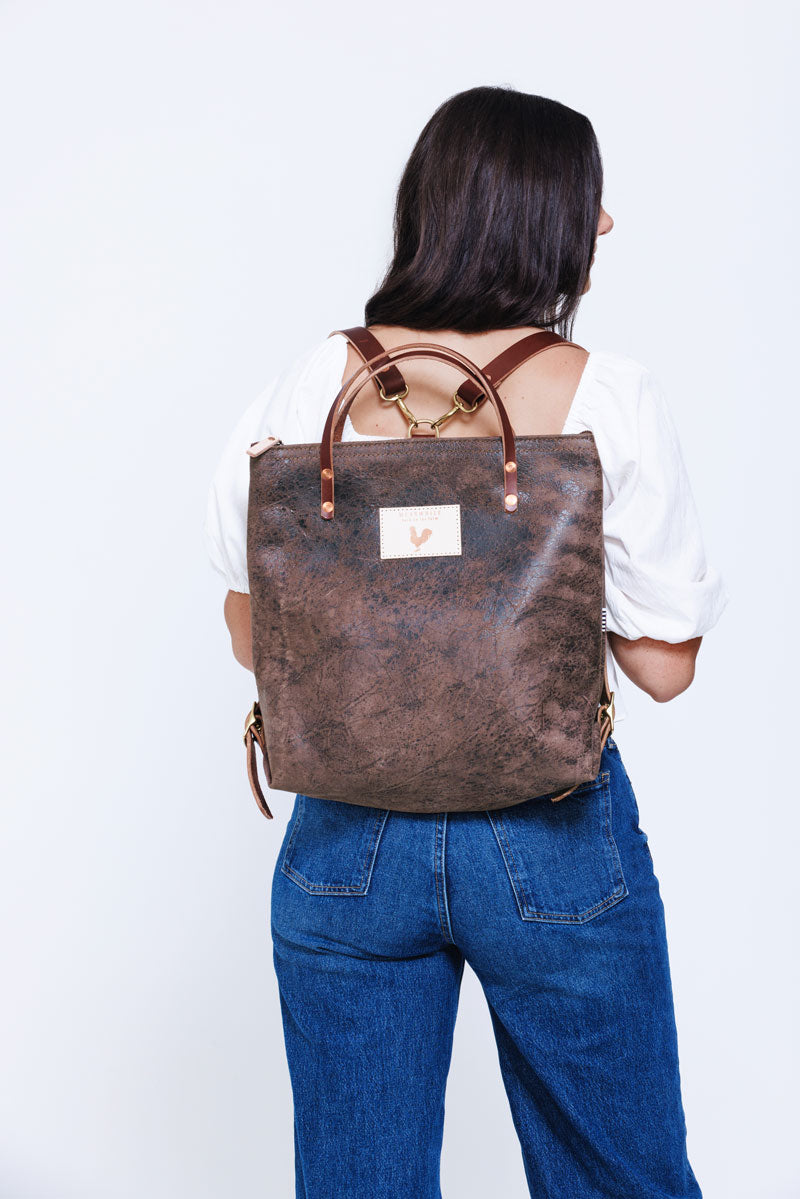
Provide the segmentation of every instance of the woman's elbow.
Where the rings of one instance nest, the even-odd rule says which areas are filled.
[[[669,677],[661,677],[644,685],[643,689],[658,703],[666,703],[686,691],[693,681],[695,673],[694,661],[687,668],[678,673],[671,673]]]
[[[246,669],[250,671],[254,669],[252,650],[252,645],[249,638],[238,638],[232,635],[231,640],[233,654],[236,660]]]
[[[253,658],[251,628],[250,601],[249,594],[228,591],[224,606],[224,613],[231,640],[232,651],[236,660],[247,670],[253,671]]]
[[[698,637],[682,643],[672,644],[644,637],[635,641],[627,640],[612,632],[610,638],[612,652],[625,674],[641,689],[658,703],[667,703],[682,693],[692,684],[695,674],[695,662],[702,638]]]

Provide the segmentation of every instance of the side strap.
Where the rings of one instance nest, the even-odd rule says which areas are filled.
[[[263,724],[259,704],[256,700],[248,714],[245,724],[244,742],[246,750],[246,757],[248,778],[257,804],[260,810],[265,817],[272,819],[273,815],[268,805],[259,781],[257,766],[256,743],[260,747],[268,782],[270,783],[270,775]]]
[[[607,668],[607,658],[604,656],[603,685],[601,699],[598,706],[596,719],[600,722],[601,727],[600,742],[600,749],[601,753],[614,726],[614,694],[610,689]],[[556,796],[551,796],[551,802],[557,802],[574,792],[581,783],[579,783]]]

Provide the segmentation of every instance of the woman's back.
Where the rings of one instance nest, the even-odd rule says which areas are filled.
[[[566,344],[551,347],[525,362],[498,386],[516,435],[557,434],[562,431],[589,355],[582,347]],[[387,350],[408,343],[429,342],[456,350],[483,367],[514,343],[529,334],[542,331],[536,327],[505,329],[469,334],[449,330],[421,331],[394,326],[372,325],[370,330]],[[417,417],[434,419],[449,408],[449,400],[461,380],[452,369],[426,360],[414,360],[403,364],[403,375],[410,389],[406,402]],[[380,400],[376,387],[365,388],[353,404],[349,415],[354,432],[365,435],[384,437],[404,436],[407,431],[407,423],[399,409]],[[473,414],[457,413],[442,430],[442,436],[497,436],[497,418],[491,406],[482,404]],[[343,379],[348,378],[364,361],[353,347],[349,346]]]

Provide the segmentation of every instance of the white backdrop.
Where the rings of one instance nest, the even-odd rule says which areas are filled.
[[[797,622],[796,520],[798,401],[793,345],[798,270],[789,5],[607,3],[373,6],[359,1],[278,11],[250,0],[23,3],[0,4],[3,414],[3,780],[0,1194],[6,1199],[276,1199],[293,1194],[292,1114],[267,920],[270,879],[292,796],[274,794],[275,822],[260,817],[246,783],[241,731],[254,683],[232,657],[222,615],[224,585],[205,560],[200,534],[209,479],[233,422],[276,371],[335,327],[356,322],[388,259],[394,187],[420,127],[443,98],[478,83],[504,83],[559,99],[591,117],[601,143],[613,232],[603,240],[574,335],[584,346],[633,354],[664,378],[694,485],[710,557],[724,572],[733,600],[702,646],[694,687],[666,706],[626,689],[631,716],[617,731],[652,847],[667,912],[690,1156],[707,1199],[786,1199],[800,1194],[797,1154]],[[480,987],[466,974],[448,1094],[442,1192],[451,1199],[528,1194]]]

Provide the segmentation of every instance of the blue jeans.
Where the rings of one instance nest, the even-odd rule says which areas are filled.
[[[701,1192],[688,1159],[663,905],[638,807],[618,746],[609,738],[597,777],[563,800],[534,799],[496,811],[419,815],[298,795],[277,860],[272,889],[272,936],[295,1113],[296,1195],[305,1199],[438,1199],[446,1082],[464,961],[476,972],[489,1004],[503,1079],[521,1146],[530,1194],[545,1199],[699,1199]]]

